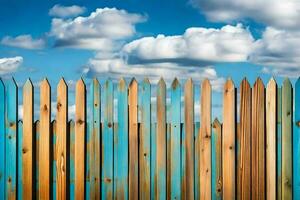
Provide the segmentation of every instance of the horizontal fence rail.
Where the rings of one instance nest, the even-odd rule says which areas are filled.
[[[161,78],[155,88],[155,109],[150,109],[154,105],[151,93],[152,88],[148,78],[139,83],[134,78],[129,84],[122,78],[116,86],[109,78],[101,87],[97,79],[93,79],[88,89],[81,78],[75,85],[75,120],[68,120],[68,85],[62,78],[56,88],[57,97],[51,97],[51,87],[47,79],[40,81],[39,120],[34,121],[35,89],[30,79],[23,85],[23,106],[22,121],[18,117],[18,88],[15,79],[0,81],[0,199],[205,199],[269,199],[298,199],[300,195],[300,79],[296,83],[294,88],[287,78],[280,87],[272,78],[265,87],[262,80],[258,78],[252,87],[246,79],[242,81],[238,91],[231,78],[225,82],[223,90],[223,108],[222,123],[218,119],[212,120],[212,88],[209,80],[203,80],[200,87],[200,121],[195,121],[195,85],[191,78],[182,85],[176,78],[169,89],[171,102],[167,101],[167,89],[165,81]],[[55,121],[51,120],[53,108],[56,112]],[[56,99],[56,106],[50,102]],[[151,119],[154,114],[156,120]]]

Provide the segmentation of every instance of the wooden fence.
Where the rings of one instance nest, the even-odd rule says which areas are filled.
[[[201,122],[194,121],[194,85],[191,79],[186,81],[183,92],[178,79],[173,80],[170,90],[171,96],[170,109],[166,110],[166,84],[162,78],[158,83],[156,89],[156,122],[151,122],[151,85],[146,78],[139,87],[138,82],[134,79],[127,85],[125,79],[120,80],[115,91],[118,96],[114,97],[114,85],[111,80],[106,81],[102,88],[95,78],[90,85],[89,99],[87,98],[85,83],[81,79],[76,83],[75,98],[76,108],[75,121],[68,121],[68,86],[62,78],[57,87],[56,120],[51,122],[51,88],[46,78],[40,85],[40,121],[34,121],[34,87],[29,79],[23,87],[23,121],[18,121],[18,89],[14,80],[8,80],[0,83],[0,199],[85,199],[241,199],[298,199],[300,195],[300,80],[295,84],[295,105],[293,110],[293,91],[290,81],[286,79],[281,87],[277,87],[275,80],[271,79],[265,88],[263,82],[258,78],[252,89],[246,78],[241,82],[239,95],[231,79],[225,83],[223,93],[223,124],[217,120],[211,121],[211,86],[208,80],[202,81],[200,103]],[[181,113],[182,95],[184,108],[184,119],[181,119]],[[117,121],[114,121],[114,108],[117,109]],[[235,101],[240,94],[240,107]],[[118,105],[114,106],[115,97]],[[167,122],[167,111],[170,117]],[[237,119],[238,108],[240,117]]]

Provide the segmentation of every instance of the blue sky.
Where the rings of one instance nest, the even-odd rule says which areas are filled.
[[[56,84],[62,76],[72,86],[81,76],[88,82],[92,77],[97,77],[102,81],[109,76],[114,80],[124,77],[129,79],[134,76],[139,80],[147,76],[154,84],[162,75],[169,85],[175,76],[183,83],[188,77],[192,77],[196,83],[200,83],[203,78],[208,78],[211,82],[215,91],[220,91],[225,80],[230,76],[238,86],[240,82],[246,75],[252,84],[259,75],[265,84],[272,75],[280,84],[284,77],[289,77],[294,82],[300,71],[300,2],[291,0],[255,0],[250,2],[241,0],[195,0],[185,1],[181,0],[169,1],[164,0],[142,1],[133,0],[129,1],[33,1],[1,0],[0,13],[0,75],[4,79],[14,76],[20,85],[29,77],[36,86],[46,75],[51,83]]]

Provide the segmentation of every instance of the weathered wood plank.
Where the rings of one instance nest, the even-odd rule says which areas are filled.
[[[91,118],[89,125],[91,134],[92,134],[90,143],[88,143],[90,151],[90,169],[91,167],[90,176],[91,187],[90,190],[90,197],[94,199],[100,199],[100,178],[101,174],[100,169],[100,154],[101,156],[100,147],[100,140],[101,136],[100,134],[101,128],[101,124],[100,117],[101,113],[100,90],[100,85],[97,79],[93,79],[93,81],[91,85],[90,94],[91,94],[90,103],[91,113],[89,117]]]
[[[134,78],[130,83],[129,88],[129,95],[128,99],[129,107],[129,199],[138,199],[138,146],[138,95],[138,84],[137,82]]]
[[[51,122],[51,148],[50,150],[51,154],[52,170],[51,168],[52,173],[50,174],[51,176],[51,180],[52,186],[51,190],[52,190],[51,198],[55,200],[56,199],[56,190],[57,192],[56,185],[57,185],[56,180],[57,180],[56,177],[57,173],[56,172],[56,151],[57,153],[56,144],[56,138],[57,128],[56,124],[57,124],[55,120]]]
[[[68,123],[69,139],[70,139],[69,146],[69,154],[70,152],[69,159],[69,166],[70,170],[69,175],[69,196],[70,200],[74,200],[75,198],[75,124],[73,120],[72,120]]]
[[[56,127],[56,142],[55,146],[56,152],[55,150],[56,170],[56,197],[58,200],[67,198],[67,162],[68,158],[67,151],[67,138],[68,106],[68,88],[66,83],[64,79],[61,79],[57,87],[57,104]]]
[[[295,86],[295,119],[293,137],[293,196],[296,197],[300,197],[300,78],[297,79]]]
[[[155,183],[155,194],[154,198],[159,199],[166,199],[166,172],[167,168],[166,163],[167,154],[166,132],[166,85],[163,79],[161,78],[158,83],[157,92],[157,104],[156,113],[157,121],[156,142],[156,162]]]
[[[195,199],[200,199],[200,192],[199,187],[200,189],[200,155],[200,122],[195,122],[194,129],[194,149],[195,147],[194,154],[194,159],[195,157],[194,166],[194,175],[195,173],[194,180],[195,185],[194,188],[194,193]]]
[[[213,128],[211,140],[212,142],[211,150],[212,148],[212,180],[211,185],[212,183],[212,200],[221,200],[222,198],[222,126],[218,120],[217,118],[216,118],[213,123]]]
[[[153,123],[152,121],[151,126],[151,138],[150,145],[151,143],[150,151],[151,149],[150,164],[150,195],[151,199],[157,199],[156,196],[156,185],[157,185],[156,181],[157,179],[156,175],[157,167],[156,169],[157,163],[157,152],[157,142],[156,144],[157,134],[156,130],[157,126],[157,123]]]
[[[114,190],[114,199],[128,199],[128,142],[128,88],[125,80],[123,78],[119,81],[117,93],[118,92],[118,122],[117,129],[114,134]]]
[[[266,89],[266,199],[271,200],[276,199],[276,117],[277,119],[276,112],[276,105],[277,85],[274,79],[272,78],[269,82]]]
[[[39,177],[39,198],[42,199],[49,199],[50,197],[50,141],[51,137],[50,139],[51,107],[51,88],[49,83],[47,79],[45,79],[41,82],[40,87],[40,126],[39,159],[39,166],[40,170]]]
[[[22,152],[23,138],[23,125],[22,121],[18,121],[18,132],[17,141],[18,139],[17,155],[18,159],[17,157],[19,163],[22,163],[22,158],[23,150]],[[22,200],[23,198],[23,183],[22,179],[23,175],[22,174],[23,170],[22,168],[22,164],[18,164],[18,175],[17,192],[18,200]]]
[[[282,179],[281,180],[282,168],[282,122],[281,118],[282,104],[282,100],[281,91],[282,93],[281,87],[279,88],[278,86],[277,93],[277,133],[276,137],[277,143],[277,158],[276,162],[277,166],[277,172],[276,176],[277,184],[277,199],[279,199],[280,200],[282,196],[281,195],[281,191],[282,183],[281,185]]]
[[[282,199],[289,200],[287,199],[292,199],[292,87],[290,82],[289,79],[285,79],[282,88]]]
[[[248,79],[243,79],[243,80],[240,86],[241,91],[240,92],[241,97],[240,104],[240,122],[239,131],[237,135],[237,199],[251,199],[251,158],[251,143],[251,88],[247,80]]]
[[[139,135],[139,142],[140,140],[139,147],[139,183],[140,184],[139,191],[139,197],[142,199],[150,199],[150,145],[151,117],[151,86],[149,81],[146,77],[142,83],[140,93],[140,102],[139,106],[141,113],[141,123]]]
[[[251,191],[252,195],[252,199],[265,199],[265,92],[264,85],[261,79],[259,77],[255,83],[253,88],[252,95],[252,135],[251,140],[252,144],[251,148],[252,168],[252,187]]]
[[[223,178],[223,199],[235,199],[235,190],[236,192],[235,185],[235,125],[236,115],[235,108],[236,104],[235,100],[236,96],[236,92],[235,87],[233,81],[230,79],[226,81],[224,86],[223,107],[223,125],[222,142],[223,174],[222,172]]]
[[[203,199],[211,199],[211,86],[208,79],[206,79],[202,82],[201,91],[201,106],[200,139],[200,198]]]
[[[0,166],[0,199],[5,199],[5,183],[6,185],[5,178],[5,104],[5,87],[3,82],[1,78],[0,79],[0,161],[1,159]]]
[[[23,88],[23,159],[22,157],[23,164],[22,162],[23,168],[23,198],[26,199],[32,199],[33,197],[33,142],[33,113],[34,109],[33,96],[34,92],[33,91],[33,86],[30,80],[27,80]]]
[[[183,172],[182,175],[182,198],[185,199],[193,199],[194,197],[194,88],[192,79],[188,79],[185,84],[184,93],[184,130],[182,133],[182,149],[185,149],[182,153]]]
[[[181,131],[181,87],[179,82],[177,78],[176,77],[172,84],[171,89],[171,103],[170,108],[171,118],[171,122],[170,145],[170,157],[168,158],[170,161],[170,185],[171,183],[170,191],[170,195],[171,199],[181,199],[181,173],[180,175],[181,169],[180,149],[181,143],[180,139]]]
[[[85,142],[86,120],[86,88],[83,79],[79,79],[76,84],[75,103],[76,107],[75,114],[75,195],[76,199],[84,199],[85,197],[85,163]]]
[[[34,187],[33,190],[33,197],[39,200],[40,192],[39,188],[40,189],[39,185],[40,185],[39,181],[40,171],[39,162],[39,158],[40,150],[39,152],[40,146],[40,121],[39,121],[34,122],[34,123],[33,148],[33,182]]]
[[[104,89],[103,97],[104,107],[104,116],[102,136],[102,190],[102,199],[112,199],[113,197],[113,110],[114,104],[113,85],[112,81],[110,79],[105,82]]]

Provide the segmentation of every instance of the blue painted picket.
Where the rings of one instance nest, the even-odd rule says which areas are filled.
[[[300,197],[300,78],[299,78],[296,83],[295,86],[295,121],[294,125],[293,142],[293,196],[296,197]]]
[[[17,124],[18,120],[18,102],[17,87],[16,83],[14,79],[10,79],[6,85],[6,107],[5,120],[7,125],[6,128],[5,151],[6,155],[5,158],[6,170],[5,168],[6,191],[6,195],[5,195],[7,199],[16,198],[16,191],[17,169],[17,132],[18,128]]]
[[[114,133],[114,197],[117,199],[128,199],[128,162],[129,158],[128,153],[128,108],[128,88],[126,83],[124,79],[121,79],[118,85],[117,93],[118,92],[117,98],[118,102],[118,115],[117,113],[118,120],[118,124]]]
[[[171,161],[170,165],[171,175],[171,183],[170,181],[171,187],[171,194],[170,195],[171,199],[180,199],[181,197],[181,140],[180,142],[181,136],[181,126],[180,128],[181,122],[181,87],[179,82],[178,79],[175,79],[172,84],[171,93],[171,105],[170,109],[171,117],[171,122],[170,145],[170,158],[169,158]]]
[[[151,193],[150,195],[151,199],[155,199],[156,195],[155,194],[155,184],[156,186],[155,180],[156,176],[155,176],[157,169],[156,165],[157,165],[156,159],[157,159],[156,155],[157,151],[156,150],[157,146],[156,141],[157,137],[157,133],[156,128],[157,124],[155,123],[151,123],[151,135],[150,133],[151,141],[151,145],[150,150],[151,148],[150,159],[150,174],[151,172],[150,176],[151,180],[150,181],[150,189]]]
[[[5,199],[5,162],[1,162],[4,160],[5,160],[5,87],[3,81],[2,83],[2,79],[0,79],[0,160],[1,158],[0,167],[0,199]]]
[[[113,84],[111,80],[107,80],[105,83],[103,91],[104,112],[104,116],[102,136],[102,171],[102,189],[101,187],[102,194],[102,198],[105,199],[112,199],[113,197],[113,111],[114,101],[113,88]]]

